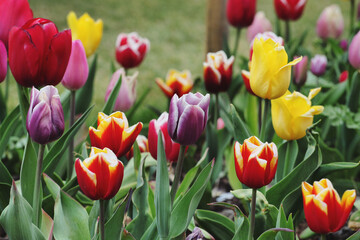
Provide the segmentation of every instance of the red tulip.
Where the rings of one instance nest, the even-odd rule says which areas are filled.
[[[148,140],[145,136],[141,135],[138,135],[136,139],[136,142],[138,145],[140,152],[141,153],[149,152],[149,149]],[[134,155],[134,147],[132,146],[129,152],[127,152],[125,156],[129,161]]]
[[[60,83],[66,70],[71,52],[72,43],[70,30],[59,32],[55,24],[49,20],[40,18],[30,20],[20,28],[15,26],[10,32],[9,39],[9,65],[16,81],[21,85],[27,87],[35,86],[36,87],[47,85],[56,85]]]
[[[252,24],[255,15],[256,9],[256,0],[228,0],[227,5],[227,18],[229,23],[233,26],[237,28],[244,27],[246,27]]]
[[[348,70],[347,72],[346,70],[342,72],[339,77],[339,83],[340,83],[344,82],[348,80]]]
[[[308,0],[274,0],[274,2],[276,13],[278,17],[279,18],[286,21],[290,20],[294,21],[300,18],[302,14],[307,1]]]
[[[5,46],[1,40],[0,41],[0,83],[4,81],[7,74],[7,52]]]

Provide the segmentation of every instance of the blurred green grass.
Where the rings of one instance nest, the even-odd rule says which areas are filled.
[[[117,68],[121,67],[116,63],[114,51],[116,38],[119,33],[136,31],[143,37],[149,38],[151,45],[150,51],[140,67],[129,72],[139,71],[137,91],[139,96],[147,87],[151,87],[151,91],[146,99],[146,104],[153,105],[160,109],[165,110],[168,100],[155,83],[155,77],[165,77],[168,70],[172,68],[180,70],[189,69],[194,79],[202,74],[202,63],[205,57],[206,19],[206,0],[169,1],[163,0],[104,0],[100,1],[90,0],[29,0],[30,5],[36,17],[48,18],[56,23],[59,29],[67,28],[66,17],[70,11],[75,11],[78,17],[87,11],[94,19],[102,18],[104,25],[104,31],[102,41],[97,51],[99,59],[95,82],[95,88],[94,98],[95,108],[92,114],[96,115],[103,105],[105,92],[111,76],[110,65],[113,61]],[[309,31],[305,46],[316,51],[313,47],[313,43],[316,38],[315,28],[317,19],[324,7],[335,3],[340,5],[345,19],[346,27],[348,26],[349,1],[339,0],[325,0],[317,1],[309,0],[307,4],[303,15],[299,21],[291,23],[292,37],[299,37],[307,28]],[[264,11],[269,20],[275,25],[275,14],[272,0],[257,0],[257,11]],[[240,55],[248,56],[249,44],[246,38],[246,33],[243,29],[240,44]],[[16,84],[12,82],[10,86],[10,98],[9,109],[14,108],[17,104]],[[234,29],[229,28],[230,40],[230,45],[232,48],[235,34]],[[342,37],[347,38],[346,29]],[[235,74],[239,73],[239,69],[235,67]],[[145,107],[141,107],[140,111],[146,111]]]

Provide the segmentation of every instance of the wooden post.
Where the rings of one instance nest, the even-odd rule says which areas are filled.
[[[207,16],[206,22],[207,30],[206,49],[206,53],[211,52],[215,52],[224,49],[224,44],[227,40],[228,32],[228,26],[226,18],[226,0],[207,0]]]

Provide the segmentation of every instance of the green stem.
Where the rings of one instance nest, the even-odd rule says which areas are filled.
[[[215,99],[214,114],[214,121],[213,119],[214,123],[215,128],[217,125],[218,114],[219,104],[219,97],[217,92],[215,95]]]
[[[180,145],[180,147],[177,164],[176,166],[175,175],[171,190],[171,202],[173,205],[175,198],[179,183],[182,170],[184,159],[186,146],[184,145]]]
[[[290,21],[285,21],[285,42],[288,44],[290,40],[291,36],[290,25]]]
[[[257,189],[252,189],[252,193],[251,206],[251,210],[250,224],[250,228],[248,236],[248,240],[253,240],[254,231],[255,227],[255,218],[256,202],[256,195]]]
[[[73,166],[73,162],[74,144],[74,140],[73,136],[70,140],[69,147],[69,153],[67,169],[67,180],[70,180],[72,175]],[[74,124],[75,120],[75,101],[76,93],[75,91],[71,91],[70,100],[70,112],[69,129]]]
[[[41,206],[42,202],[40,198],[41,196],[41,181],[42,165],[45,146],[46,145],[40,144],[39,146],[37,164],[36,168],[35,183],[33,197],[33,204],[32,202],[33,209],[33,222],[36,226],[40,227],[40,214]]]
[[[10,71],[9,64],[7,64],[7,72],[6,79],[5,94],[5,98],[6,104],[8,99],[9,93],[9,87],[10,83],[9,85],[10,79]]]
[[[100,205],[100,210],[99,214],[100,220],[100,234],[101,238],[99,239],[104,240],[105,240],[105,200],[100,199],[99,201]]]
[[[286,151],[285,160],[283,172],[283,177],[282,175],[283,179],[290,171],[290,168],[292,168],[292,165],[291,167],[289,161],[286,161],[290,158],[290,154],[292,154],[290,150],[291,141],[287,141],[286,144]]]
[[[321,234],[321,238],[319,239],[323,240],[326,240],[326,234]]]
[[[262,106],[263,100],[262,98],[258,98],[258,122],[259,136],[261,131],[262,125]]]
[[[241,28],[237,28],[236,32],[236,36],[235,41],[234,50],[232,55],[234,56],[234,62],[236,59],[236,57],[239,44],[240,38]]]
[[[275,32],[277,36],[281,36],[282,35],[281,32],[280,20],[277,16],[276,14],[275,17]]]
[[[351,0],[350,3],[350,13],[349,18],[350,16],[350,23],[349,25],[350,27],[349,35],[351,38],[354,27],[354,23],[355,7],[355,0]]]
[[[260,133],[260,139],[261,141],[265,141],[266,127],[266,123],[268,111],[270,103],[270,100],[266,99],[264,99],[265,103],[264,109],[262,117],[262,121]]]

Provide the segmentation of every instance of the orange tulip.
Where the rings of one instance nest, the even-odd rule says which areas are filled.
[[[91,143],[91,145],[100,148],[104,148],[106,147],[112,150],[116,155],[118,157],[125,155],[131,148],[133,144],[140,132],[142,128],[143,124],[140,122],[130,127],[129,128],[127,119],[124,113],[119,111],[113,113],[109,116],[101,112],[98,115],[98,128],[96,129],[92,127],[89,128],[89,132]]]
[[[238,179],[244,184],[249,187],[257,189],[266,185],[270,183],[274,177],[276,172],[278,160],[278,154],[276,145],[273,143],[262,143],[257,137],[253,136],[244,141],[243,145],[236,141],[234,148],[235,168]]]
[[[118,160],[116,156],[109,148],[100,149],[92,146],[90,157],[85,159],[84,161],[77,159],[75,163],[75,168],[79,185],[84,194],[90,198],[94,200],[100,199],[105,200],[110,199],[115,196],[119,189],[121,185],[123,179],[124,171],[124,167],[121,161]]]
[[[156,82],[158,85],[168,98],[172,98],[173,95],[176,94],[180,97],[185,94],[190,92],[193,86],[193,82],[191,78],[191,74],[188,70],[184,70],[183,72],[176,71],[178,70],[171,69],[167,74],[166,79],[166,81],[163,80],[159,78],[156,79]]]
[[[346,190],[341,200],[329,179],[321,179],[319,182],[315,180],[313,186],[304,181],[302,185],[303,202],[305,215],[309,228],[314,232],[322,234],[338,231],[345,223],[355,202],[356,196],[355,190]]]

